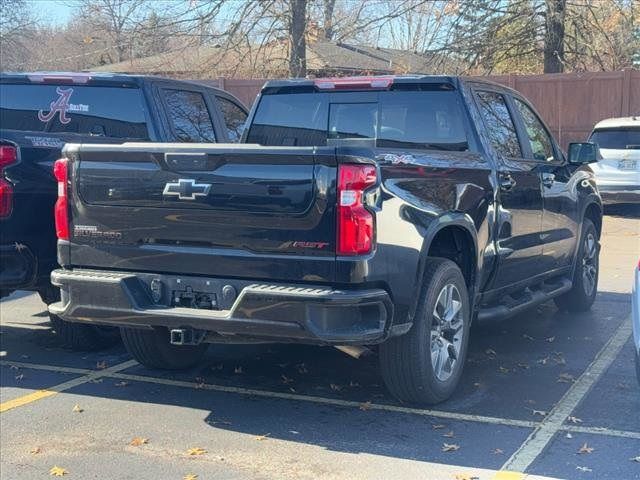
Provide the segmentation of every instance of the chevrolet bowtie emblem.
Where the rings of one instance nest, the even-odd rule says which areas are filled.
[[[176,182],[172,182],[166,183],[163,193],[163,196],[176,196],[181,200],[194,200],[198,197],[203,197],[208,195],[211,188],[211,184],[206,184],[196,183],[196,181],[192,179],[180,179]]]

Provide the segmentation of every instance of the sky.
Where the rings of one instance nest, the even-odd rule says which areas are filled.
[[[57,25],[65,24],[69,19],[73,12],[73,7],[68,5],[71,3],[67,0],[29,0],[30,6],[34,13],[46,23]]]

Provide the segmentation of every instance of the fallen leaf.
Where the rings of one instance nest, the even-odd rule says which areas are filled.
[[[293,387],[289,387],[289,391],[292,393],[297,393],[295,389]]]
[[[32,454],[37,454],[41,453],[41,448],[39,447],[35,447],[30,450],[31,455]]]
[[[637,456],[630,459],[630,460],[635,462],[640,463],[640,456]]]
[[[199,447],[194,447],[189,449],[188,449],[186,453],[191,456],[198,456],[204,454],[208,452],[204,449]]]
[[[489,356],[497,356],[497,354],[494,349],[488,348],[490,349],[485,350],[485,354]]]
[[[294,381],[293,379],[286,376],[287,375],[282,374],[281,376],[282,382],[284,385],[289,384],[293,382]]]
[[[235,367],[234,372],[236,374],[242,374],[243,372],[243,370],[241,366],[237,366],[239,367]]]
[[[584,472],[592,472],[592,469],[584,466],[576,466],[576,470],[577,470]]]
[[[183,480],[196,480],[198,477],[198,475],[194,474],[188,474],[183,477]]]
[[[305,364],[303,363],[300,364],[296,366],[296,367],[298,371],[300,374],[304,374],[308,373],[308,371]]]
[[[440,429],[444,429],[445,427],[445,425],[441,424],[434,424],[433,426],[432,424],[432,429],[436,430]]]
[[[134,446],[140,446],[144,444],[148,444],[149,440],[148,438],[139,437],[135,437],[130,441],[129,445]]]
[[[15,365],[10,365],[10,369],[13,370],[19,370],[19,367]]]
[[[460,449],[460,446],[456,444],[453,444],[443,443],[442,451],[445,452],[451,452],[456,451]]]
[[[341,391],[342,389],[343,388],[339,385],[331,383],[330,386],[331,390],[336,391]]]
[[[298,435],[300,432],[294,430],[290,430],[289,432],[295,435]]]
[[[578,424],[583,422],[583,420],[577,417],[573,416],[568,416],[567,419],[570,423]]]
[[[107,368],[107,364],[106,361],[96,362],[96,369],[101,370],[105,369]]]
[[[356,387],[360,387],[360,384],[358,382],[351,380],[349,384],[349,387],[356,388]]]
[[[114,384],[114,386],[119,387],[125,387],[129,385],[129,383],[125,381],[121,381]]]
[[[443,437],[452,438],[455,436],[453,431],[450,431],[442,435]]]
[[[539,415],[543,417],[547,415],[547,413],[546,411],[538,410],[534,410],[536,409],[532,410],[532,413],[535,417],[535,415]]]
[[[15,380],[19,381],[23,379],[24,378],[24,374],[20,374],[16,376],[15,375]]]
[[[69,473],[62,467],[54,466],[50,469],[49,473],[51,476],[55,476],[60,477],[65,475]]]
[[[504,454],[504,452],[503,450],[499,448],[494,448],[496,449],[492,450],[492,454],[497,455]]]
[[[73,406],[72,412],[81,413],[84,411],[78,404],[77,404]]]
[[[545,365],[550,361],[550,357],[548,356],[547,356],[543,358],[538,360],[537,363],[542,364],[540,365]]]
[[[528,364],[524,363],[518,363],[517,366],[523,369],[528,369],[531,367]]]
[[[592,453],[595,449],[593,447],[589,447],[586,441],[578,451],[579,454],[588,454]]]
[[[195,388],[198,389],[203,389],[205,386],[205,379],[201,377],[196,377],[195,380],[196,383]]]
[[[510,372],[510,369],[506,368],[502,366],[501,367],[500,365],[498,370],[502,373],[505,374]]]
[[[270,435],[270,433],[269,433],[255,437],[256,440],[261,441],[266,440]]]
[[[549,343],[553,343],[555,340],[555,336],[551,336],[551,337],[546,338],[546,341]]]
[[[568,439],[572,439],[573,437],[573,435],[569,432],[568,431],[565,437]]]
[[[523,338],[524,338],[531,341],[535,340],[534,337],[531,336],[527,334],[523,334]]]
[[[359,409],[365,411],[370,410],[371,406],[371,401],[367,401],[367,402],[362,403],[359,405]]]

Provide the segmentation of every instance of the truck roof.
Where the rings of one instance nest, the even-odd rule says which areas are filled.
[[[262,89],[262,93],[275,93],[292,89],[303,89],[323,91],[354,90],[381,90],[390,88],[393,84],[426,84],[443,83],[455,86],[464,81],[469,81],[491,85],[518,95],[516,91],[504,85],[478,77],[470,77],[451,75],[436,75],[408,74],[406,75],[386,75],[366,76],[334,77],[307,79],[294,79],[270,80],[266,82]]]
[[[599,129],[611,128],[626,127],[640,127],[640,116],[631,116],[629,117],[621,117],[605,119],[599,122],[594,126],[594,130]]]
[[[144,82],[150,80],[159,80],[184,84],[190,84],[217,90],[223,92],[220,89],[210,85],[196,81],[181,80],[151,75],[126,74],[118,73],[85,71],[79,72],[35,71],[37,72],[4,72],[0,73],[0,83],[14,83],[53,84],[60,83],[65,84],[72,83],[80,85],[84,84],[91,85],[134,85],[139,86]]]

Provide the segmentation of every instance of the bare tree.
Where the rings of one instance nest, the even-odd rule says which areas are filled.
[[[0,66],[2,70],[7,70],[14,69],[26,60],[28,53],[26,45],[26,41],[37,24],[36,20],[30,11],[25,0],[2,0],[0,3]]]
[[[306,38],[305,40],[307,0],[289,0],[289,25],[290,51],[289,72],[292,77],[302,77],[306,76]]]
[[[544,14],[545,18],[544,57],[544,73],[561,73],[564,69],[565,22],[566,0],[545,0],[546,10]]]

